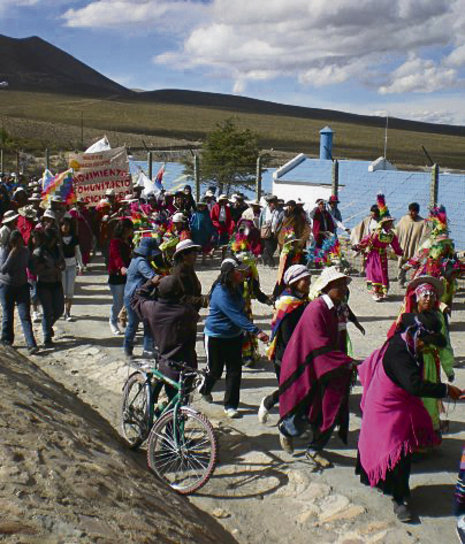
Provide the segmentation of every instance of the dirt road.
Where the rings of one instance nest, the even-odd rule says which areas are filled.
[[[242,418],[232,421],[225,418],[221,405],[222,385],[213,393],[215,404],[207,405],[200,400],[194,403],[211,418],[218,431],[220,446],[220,463],[211,481],[191,500],[196,506],[215,515],[240,543],[306,543],[315,539],[322,543],[430,543],[455,541],[455,525],[451,512],[452,496],[461,448],[465,435],[465,406],[445,404],[451,428],[439,449],[414,466],[411,482],[413,508],[419,515],[418,523],[408,526],[400,524],[394,517],[390,500],[375,491],[361,485],[354,473],[357,436],[360,423],[359,405],[361,389],[358,385],[352,391],[349,445],[345,447],[335,438],[330,441],[329,454],[335,467],[321,473],[313,473],[303,457],[304,445],[292,457],[280,450],[276,426],[278,414],[272,414],[266,427],[258,422],[256,413],[261,398],[276,386],[275,378],[267,362],[258,368],[244,371],[241,401]],[[111,336],[108,325],[110,295],[102,265],[96,262],[85,276],[79,278],[74,313],[77,321],[70,323],[60,320],[56,327],[56,349],[33,358],[50,375],[74,391],[114,425],[118,424],[117,412],[123,383],[129,371],[122,354],[122,338]],[[394,282],[390,301],[378,304],[366,294],[362,279],[356,277],[351,285],[351,306],[366,329],[366,336],[362,337],[354,327],[350,331],[356,357],[363,358],[382,343],[389,325],[397,315],[402,296]],[[462,367],[465,363],[465,294],[463,290],[458,293],[451,334],[456,356],[456,384],[465,388],[465,373]],[[269,307],[254,302],[255,321],[268,331],[272,312]],[[259,267],[263,291],[271,292],[277,271]],[[206,293],[217,274],[213,269],[202,269],[198,272]],[[198,350],[201,366],[205,361],[202,334],[205,311],[198,327]]]

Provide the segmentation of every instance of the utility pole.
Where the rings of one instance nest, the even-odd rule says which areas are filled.
[[[50,164],[49,151],[47,147],[45,150],[45,165],[47,170],[51,169],[50,168]]]
[[[0,173],[3,174],[4,174],[4,151],[2,147],[0,150]]]
[[[81,111],[80,114],[80,118],[81,136],[81,149],[84,150],[84,130],[83,115],[83,111]]]
[[[261,197],[262,188],[261,185],[262,180],[261,163],[261,158],[262,157],[258,156],[256,164],[256,199],[259,201]]]
[[[194,155],[194,175],[195,185],[196,197],[197,203],[200,199],[200,176],[199,163],[199,159],[198,154]]]
[[[148,174],[149,179],[152,180],[153,172],[153,161],[152,152],[148,150],[147,155]]]
[[[386,118],[385,130],[384,143],[384,151],[383,156],[385,160],[387,157],[387,153],[388,135],[388,130],[389,116],[387,113]]]

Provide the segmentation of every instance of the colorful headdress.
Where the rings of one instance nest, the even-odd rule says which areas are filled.
[[[381,224],[383,222],[389,221],[393,221],[394,218],[392,217],[386,204],[385,197],[383,193],[378,193],[377,196],[377,204],[379,211],[380,214],[378,222]]]
[[[250,243],[246,235],[242,233],[237,233],[232,239],[230,243],[230,247],[231,251],[235,254],[243,252],[250,252]]]
[[[441,204],[430,209],[430,214],[428,219],[432,224],[431,237],[436,238],[440,236],[443,238],[447,238],[449,234],[449,231],[447,223],[447,216],[445,207]]]

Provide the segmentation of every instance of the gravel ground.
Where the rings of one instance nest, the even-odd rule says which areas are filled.
[[[213,393],[215,403],[209,406],[199,399],[193,403],[210,418],[217,429],[220,447],[220,462],[210,482],[191,499],[195,505],[217,517],[240,543],[306,543],[314,537],[321,543],[408,542],[435,543],[439,541],[454,542],[455,523],[451,515],[452,497],[460,453],[465,435],[465,412],[463,404],[445,404],[450,430],[440,447],[414,466],[411,480],[413,508],[419,517],[416,523],[405,526],[395,519],[389,499],[360,484],[354,473],[357,437],[360,424],[360,386],[355,386],[352,393],[349,444],[345,447],[335,437],[329,442],[329,456],[335,467],[323,472],[313,472],[303,457],[305,443],[298,444],[293,457],[280,450],[276,425],[279,416],[274,411],[265,426],[259,423],[256,415],[260,399],[275,388],[276,382],[270,366],[264,359],[255,370],[244,369],[240,411],[244,417],[233,421],[225,418],[222,408],[222,382]],[[76,322],[70,323],[60,320],[56,327],[56,348],[35,357],[34,361],[54,378],[75,392],[113,425],[118,426],[118,407],[123,383],[129,372],[122,355],[122,338],[111,336],[108,325],[110,295],[103,266],[97,261],[85,276],[79,277],[74,311]],[[366,292],[363,279],[355,277],[351,285],[351,306],[366,330],[365,338],[353,327],[350,332],[356,357],[362,359],[383,342],[388,328],[397,315],[402,299],[401,289],[393,282],[389,301],[376,304]],[[465,335],[465,292],[462,288],[457,295],[450,334],[456,357],[456,384],[465,388]],[[270,308],[254,301],[254,321],[268,333],[271,317]],[[262,289],[270,294],[276,277],[276,269],[259,267]],[[206,293],[218,273],[213,263],[211,268],[200,269],[199,275]],[[205,360],[202,334],[205,311],[198,326],[198,351],[201,368]]]

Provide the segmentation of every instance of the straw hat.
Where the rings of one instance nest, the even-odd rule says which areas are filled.
[[[330,283],[343,278],[347,279],[347,283],[349,283],[353,280],[348,276],[340,272],[339,272],[335,266],[331,266],[324,269],[318,279],[318,288],[320,292],[327,287]]]
[[[41,194],[37,192],[36,192],[32,194],[28,199],[30,202],[34,202],[41,201]]]
[[[227,258],[222,261],[221,266],[220,268],[221,272],[229,272],[235,269],[238,270],[246,272],[249,268],[246,264],[239,261],[233,258]]]
[[[247,203],[250,207],[254,207],[254,206],[258,207],[262,207],[259,201],[255,199],[256,200],[253,200],[247,201]]]
[[[107,189],[105,192],[105,196],[115,196],[115,190],[113,189]]]
[[[442,281],[438,278],[427,275],[422,275],[412,280],[408,283],[406,291],[410,292],[416,289],[420,284],[427,283],[433,285],[433,286],[437,292],[437,298],[440,299],[442,295],[444,290],[444,286]]]
[[[18,210],[19,215],[20,215],[28,219],[36,220],[37,218],[37,210],[32,206],[28,205],[23,207],[19,209]]]
[[[201,246],[196,244],[190,239],[186,239],[181,241],[176,245],[176,249],[174,255],[173,253],[173,257],[185,251],[191,250],[195,250],[199,251],[201,248]]]
[[[226,200],[227,201],[229,201],[229,199],[227,195],[225,194],[221,194],[218,198],[218,202]]]
[[[6,224],[13,221],[19,217],[19,216],[16,212],[12,210],[8,210],[8,212],[7,210],[3,216],[2,223],[2,224]]]

